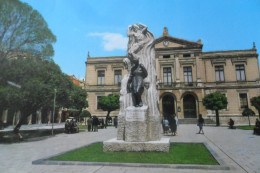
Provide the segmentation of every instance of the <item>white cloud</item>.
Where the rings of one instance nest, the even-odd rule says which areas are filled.
[[[90,33],[89,36],[97,36],[102,38],[102,43],[106,51],[112,51],[117,49],[122,50],[126,50],[127,48],[127,46],[128,38],[123,36],[123,35],[116,33]]]

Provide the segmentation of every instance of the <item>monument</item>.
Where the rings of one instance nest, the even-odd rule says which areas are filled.
[[[129,38],[128,45],[127,56],[124,60],[124,64],[128,72],[123,78],[121,82],[120,99],[120,110],[118,118],[118,129],[117,138],[106,141],[103,142],[103,151],[154,151],[169,152],[170,143],[168,138],[161,138],[161,120],[158,105],[159,101],[158,94],[156,87],[156,79],[155,54],[153,42],[154,38],[153,34],[147,30],[147,26],[140,23],[129,25],[127,30],[127,34]]]

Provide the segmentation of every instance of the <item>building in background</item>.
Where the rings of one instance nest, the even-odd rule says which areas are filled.
[[[215,112],[208,110],[203,106],[202,101],[203,97],[207,94],[218,91],[227,97],[228,101],[228,107],[220,111],[220,119],[221,123],[226,123],[232,117],[236,123],[245,123],[247,120],[241,115],[244,108],[248,107],[258,113],[250,103],[250,98],[260,95],[259,68],[258,55],[254,44],[252,49],[240,50],[232,50],[204,52],[202,50],[203,45],[200,40],[195,42],[173,37],[168,34],[167,28],[164,28],[163,35],[154,41],[156,61],[157,79],[159,94],[158,96],[160,101],[159,106],[160,112],[163,117],[169,114],[175,114],[181,119],[196,119],[200,113],[207,119],[215,119]],[[98,101],[99,97],[114,93],[119,93],[120,89],[120,81],[126,72],[123,65],[123,59],[126,56],[112,57],[88,57],[86,64],[86,89],[88,94],[89,110],[92,115],[103,116],[107,114],[99,108]],[[117,115],[119,111],[114,111],[111,116]]]
[[[85,84],[84,78],[83,80],[81,80],[77,78],[72,74],[73,75],[68,75],[69,77],[75,85],[82,87],[84,90]]]

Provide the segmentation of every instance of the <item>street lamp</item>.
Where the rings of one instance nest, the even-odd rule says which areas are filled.
[[[54,121],[55,107],[56,95],[56,91],[58,90],[54,89],[54,104],[53,109],[52,122],[52,136],[53,134],[53,127]]]

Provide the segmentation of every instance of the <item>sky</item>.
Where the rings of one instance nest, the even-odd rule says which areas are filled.
[[[39,11],[47,23],[50,29],[57,38],[57,42],[54,45],[55,54],[53,58],[55,62],[59,65],[64,73],[68,74],[72,74],[81,79],[85,77],[86,68],[85,63],[87,59],[88,51],[91,57],[116,56],[124,56],[126,53],[128,38],[126,34],[127,28],[130,24],[141,23],[145,24],[157,39],[162,36],[163,28],[167,26],[169,35],[186,40],[193,41],[202,40],[203,48],[203,52],[208,51],[251,49],[253,46],[253,42],[255,42],[256,48],[260,47],[260,0],[252,0],[248,1],[244,0],[187,0],[114,0],[20,0],[32,6],[35,10]]]

